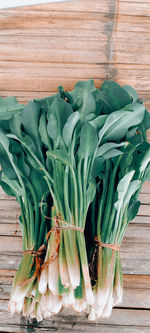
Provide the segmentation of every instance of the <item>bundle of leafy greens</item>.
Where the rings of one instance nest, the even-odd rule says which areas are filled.
[[[0,98],[0,162],[1,166],[0,183],[4,191],[9,195],[15,196],[20,206],[21,214],[19,219],[23,236],[23,256],[17,273],[13,282],[9,306],[11,313],[21,312],[30,319],[35,318],[39,321],[59,312],[62,307],[72,308],[77,312],[88,311],[90,320],[110,316],[113,306],[120,303],[122,298],[122,274],[119,250],[127,225],[137,214],[140,204],[138,197],[142,185],[145,181],[150,179],[150,145],[146,139],[146,132],[150,127],[150,115],[143,105],[134,89],[129,86],[121,87],[113,81],[105,81],[100,88],[96,88],[92,79],[85,82],[78,82],[73,91],[67,92],[60,86],[58,93],[50,97],[31,101],[25,106],[18,103],[14,97]]]

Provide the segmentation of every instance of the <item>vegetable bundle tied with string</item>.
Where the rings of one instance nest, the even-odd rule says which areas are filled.
[[[93,80],[78,82],[73,91],[65,92],[63,88],[59,86],[59,92],[53,96],[32,101],[25,106],[20,104],[12,97],[0,99],[0,157],[1,169],[0,182],[3,189],[7,194],[15,196],[20,206],[21,214],[20,221],[23,237],[23,256],[17,273],[13,282],[9,306],[11,313],[21,312],[30,319],[35,318],[39,321],[59,312],[63,307],[72,308],[77,312],[88,311],[90,320],[110,316],[113,306],[120,303],[122,298],[122,274],[119,250],[127,225],[136,216],[140,204],[138,197],[143,182],[150,179],[150,145],[146,139],[146,132],[150,125],[150,116],[132,87],[128,86],[121,87],[113,81],[105,81],[100,88],[95,88]]]

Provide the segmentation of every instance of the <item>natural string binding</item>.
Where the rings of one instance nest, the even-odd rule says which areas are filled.
[[[99,242],[97,236],[96,238],[95,236],[94,241],[96,244],[96,246],[101,246],[99,247],[107,248],[111,249],[115,251],[119,251],[120,249],[120,245],[118,244],[104,243],[100,241]]]
[[[27,254],[31,254],[34,258],[36,266],[35,272],[31,278],[24,281],[23,281],[21,285],[24,285],[30,281],[34,280],[37,276],[37,279],[40,273],[46,266],[50,264],[57,258],[59,249],[60,241],[60,236],[59,234],[60,230],[72,230],[79,231],[83,233],[84,231],[85,230],[77,226],[71,224],[63,220],[56,216],[55,217],[51,217],[45,216],[42,210],[42,205],[41,207],[41,211],[43,216],[47,219],[53,220],[55,223],[55,227],[54,225],[50,231],[49,230],[46,236],[46,240],[48,243],[49,238],[51,233],[56,233],[57,237],[57,244],[56,248],[50,258],[44,262],[43,263],[42,256],[44,252],[45,254],[46,249],[46,245],[44,244],[43,243],[37,251],[35,251],[33,247],[33,249],[26,250],[22,253]],[[62,224],[66,224],[64,226],[60,226],[60,221]],[[33,263],[34,265],[34,260]]]

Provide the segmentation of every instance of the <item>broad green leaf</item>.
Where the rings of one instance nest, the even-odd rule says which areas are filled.
[[[135,103],[123,109],[124,110],[114,112],[109,115],[103,127],[100,131],[99,133],[99,137],[100,141],[119,140],[124,137],[128,129],[141,123],[144,117],[145,109],[146,108],[142,105],[137,103]],[[132,110],[134,111],[126,111],[126,109]]]
[[[18,196],[16,194],[8,184],[0,180],[0,185],[5,193],[9,196],[16,196],[14,197]]]
[[[146,130],[150,129],[150,114],[146,109],[145,111],[145,115],[144,116],[143,123],[142,123],[144,127],[145,131],[148,131]]]
[[[150,144],[147,142],[143,142],[142,144],[138,145],[133,155],[133,161],[134,169],[136,170],[135,177],[133,178],[137,179],[138,178],[143,180],[148,166],[149,166],[150,160]]]
[[[136,136],[137,136],[137,131],[138,127],[134,127],[134,128],[129,129],[126,134],[126,139],[129,140],[130,140],[131,137],[131,139]]]
[[[6,135],[10,138],[12,138],[20,142],[26,149],[28,153],[28,159],[29,159],[29,153],[31,156],[30,157],[30,162],[32,165],[31,161],[33,160],[33,168],[35,164],[35,169],[38,169],[36,168],[37,164],[40,169],[41,170],[45,173],[49,180],[53,183],[53,180],[51,176],[47,170],[45,168],[45,164],[42,163],[39,159],[34,151],[33,149],[32,151],[32,143],[33,143],[31,138],[28,136],[23,137],[25,138],[18,138],[16,135],[12,134],[10,134]]]
[[[150,163],[149,163],[146,168],[143,179],[142,180],[143,182],[148,181],[150,181]]]
[[[68,154],[60,150],[54,150],[52,151],[47,151],[46,153],[48,158],[51,159],[57,160],[61,162],[65,165],[69,165],[67,166],[72,167],[71,161],[68,155],[66,155]]]
[[[48,192],[49,188],[48,190],[48,186],[46,182],[46,181],[43,176],[43,172],[40,170],[38,170],[38,171],[32,168],[31,169],[30,175],[29,179],[33,187],[36,192],[36,195],[39,203],[41,203],[42,198],[44,193]]]
[[[24,108],[21,114],[21,119],[24,129],[25,133],[32,139],[36,147],[37,151],[37,156],[41,158],[41,160],[43,160],[42,145],[42,144],[39,132],[39,123],[40,111],[40,107],[37,103],[30,101]]]
[[[0,134],[0,164],[2,168],[2,170],[9,179],[16,179],[17,177],[16,173],[13,167],[11,162],[13,161],[13,157],[9,150],[9,141],[5,134],[1,133]]]
[[[94,120],[96,115],[94,113],[90,113],[86,115],[84,119],[86,121],[84,122],[89,122],[93,120]]]
[[[138,180],[135,180],[131,181],[131,182],[128,187],[128,189],[125,196],[124,197],[123,203],[124,207],[129,204],[130,201],[133,195],[137,192],[141,185],[141,182]]]
[[[60,93],[57,93],[51,96],[40,99],[34,99],[34,102],[38,104],[40,106],[41,110],[46,111],[44,112],[49,112],[49,110],[55,98],[56,98],[60,97]]]
[[[104,81],[100,89],[99,98],[103,106],[103,110],[101,111],[105,114],[108,114],[114,111],[122,109],[124,106],[130,103],[131,103],[131,99],[127,91],[114,81]]]
[[[92,94],[89,90],[85,90],[83,94],[83,102],[82,106],[79,110],[81,116],[81,120],[84,122],[86,119],[86,117],[93,113],[95,113],[96,109],[96,106],[94,98]]]
[[[91,92],[92,94],[96,89],[94,83],[94,81],[93,80],[90,80],[86,81],[81,81],[77,82],[72,92],[71,90],[69,93],[73,99],[74,103],[77,107],[77,109],[82,107],[83,101],[83,97],[85,90],[87,90]]]
[[[58,135],[62,136],[62,134],[63,128],[68,119],[68,118],[73,112],[71,105],[61,98],[55,98],[50,108],[50,113],[48,119],[48,123],[47,128],[48,134],[52,139],[56,139],[58,136]]]
[[[19,196],[23,196],[23,192],[21,187],[18,181],[14,180],[11,179],[6,177],[6,176],[2,171],[0,179],[0,184],[4,190],[8,195],[15,195],[16,197]]]
[[[113,142],[110,142],[106,143],[102,145],[98,148],[96,153],[96,157],[101,156],[102,156],[108,152],[109,151],[115,148],[116,148],[127,145],[128,144],[127,142],[123,142],[119,144]]]
[[[47,127],[47,132],[50,138],[55,139],[57,139],[58,135],[59,135],[58,122],[56,114],[52,113],[49,115]]]
[[[135,172],[134,170],[129,172],[119,181],[117,188],[118,198],[118,199],[116,203],[114,204],[115,208],[119,211],[120,210],[124,200],[124,198],[127,192],[131,181]]]
[[[150,145],[149,143],[149,147],[146,152],[145,152],[143,157],[140,163],[140,171],[141,175],[143,175],[147,167],[150,162]]]
[[[20,137],[22,136],[21,120],[21,113],[18,113],[14,115],[9,121],[9,125],[11,133],[15,134]]]
[[[106,159],[111,159],[112,158],[120,155],[124,153],[118,149],[112,149],[110,150],[103,155],[103,157],[106,161]]]
[[[23,152],[21,152],[21,153],[17,155],[16,153],[15,157],[12,149],[12,153],[14,157],[14,161],[16,165],[20,171],[20,173],[22,176],[22,178],[26,177],[28,178],[30,174],[30,169],[27,163],[26,162],[26,158]]]
[[[20,171],[20,173],[22,176],[23,177],[29,177],[30,171],[30,169],[27,163],[26,162],[26,157],[22,148],[22,147],[19,142],[15,141],[14,140],[10,138],[10,141],[9,150],[12,154],[13,156],[14,162]]]
[[[93,201],[96,194],[96,182],[90,182],[87,189],[87,207],[89,207],[90,203]]]
[[[28,161],[31,166],[32,167],[36,170],[39,171],[39,169],[40,169],[38,164],[35,160],[30,153],[27,153],[27,157]]]
[[[80,118],[80,114],[77,110],[76,112],[72,113],[69,117],[66,124],[64,125],[63,132],[63,138],[66,145],[69,146],[71,143],[72,138],[74,130]]]
[[[108,115],[103,115],[99,116],[89,122],[92,126],[94,126],[97,130],[98,131],[102,128],[105,123],[106,119],[107,119]]]
[[[123,88],[124,89],[126,90],[130,97],[133,102],[134,103],[139,101],[139,97],[137,93],[134,88],[133,88],[129,85],[124,85]]]
[[[94,153],[98,143],[98,138],[96,130],[93,126],[87,123],[85,124],[84,124],[81,131],[80,140],[80,144],[78,152],[82,159],[86,159],[90,157]]]
[[[47,131],[47,125],[46,114],[47,113],[43,112],[40,118],[39,127],[39,131],[42,143],[47,147],[51,146],[50,145],[50,141]]]
[[[129,222],[135,218],[138,212],[139,208],[141,204],[141,203],[140,201],[136,201],[134,202],[129,206],[127,214],[127,221]]]
[[[135,149],[136,151],[136,146],[130,145],[128,145],[124,152],[124,153],[121,158],[121,160],[119,164],[119,166],[121,170],[121,177],[126,173],[126,169],[131,168],[129,167],[133,166],[133,156]]]
[[[100,176],[101,173],[104,168],[104,164],[105,160],[103,157],[98,157],[96,158],[95,158],[92,171],[91,172],[91,178],[97,178],[95,177]]]
[[[26,135],[22,137],[21,138],[14,134],[7,134],[7,137],[10,138],[11,138],[18,141],[19,142],[23,144],[23,146],[28,147],[28,149],[32,151],[36,154],[37,152],[36,147],[33,141],[30,136]]]
[[[78,107],[82,107],[81,106],[83,102],[83,95],[85,90],[88,90],[92,92],[96,90],[94,83],[94,81],[92,80],[89,80],[85,81],[80,81],[76,83],[74,89],[71,91],[69,91],[69,94],[73,97],[74,103],[78,105]]]
[[[95,100],[96,105],[96,109],[95,113],[98,117],[99,116],[104,113],[106,112],[103,112],[104,110],[105,105],[101,97],[102,95],[102,91],[101,93],[100,89],[94,89],[96,90],[92,92],[92,94]]]
[[[0,97],[0,121],[4,120],[8,120],[12,118],[12,116],[21,111],[24,107],[24,105],[18,103],[17,99],[14,97],[8,97],[4,98]]]

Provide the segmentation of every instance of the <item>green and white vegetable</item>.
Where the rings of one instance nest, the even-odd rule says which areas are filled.
[[[23,237],[23,256],[17,273],[13,282],[9,306],[11,313],[19,312],[30,319],[35,318],[39,321],[59,312],[62,307],[73,308],[76,312],[88,311],[90,320],[95,320],[101,317],[109,317],[113,307],[121,302],[123,290],[121,262],[118,248],[121,244],[127,225],[137,214],[140,204],[138,197],[141,187],[145,181],[150,180],[150,146],[146,138],[146,132],[150,127],[150,115],[131,86],[121,87],[113,81],[105,81],[100,88],[96,88],[92,79],[85,82],[78,82],[73,91],[67,92],[60,86],[58,93],[50,97],[30,101],[26,106],[19,104],[14,97],[0,98],[0,162],[1,166],[0,183],[3,189],[8,195],[15,196],[20,206],[21,215],[19,219]]]

